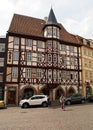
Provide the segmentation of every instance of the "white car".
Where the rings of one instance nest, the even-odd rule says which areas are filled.
[[[23,108],[27,108],[32,106],[41,105],[44,107],[47,107],[48,105],[48,96],[46,95],[34,95],[28,99],[24,99],[20,101],[19,106]]]

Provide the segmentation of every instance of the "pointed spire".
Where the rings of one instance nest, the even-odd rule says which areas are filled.
[[[48,18],[46,25],[58,25],[55,15],[52,8],[51,8]]]

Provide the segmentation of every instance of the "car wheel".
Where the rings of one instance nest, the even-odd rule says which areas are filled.
[[[22,108],[28,108],[29,106],[29,104],[28,103],[24,103],[22,106]]]
[[[71,101],[67,101],[66,103],[67,105],[71,105]]]
[[[42,105],[43,107],[47,107],[48,106],[47,102],[43,102]]]
[[[82,100],[81,103],[84,104],[85,102],[85,100]]]

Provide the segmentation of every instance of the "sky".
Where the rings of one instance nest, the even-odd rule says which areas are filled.
[[[79,35],[87,39],[93,39],[93,0],[2,0],[0,3],[0,35],[6,35],[7,32],[11,23],[12,18],[15,13],[18,14],[29,16],[41,19],[44,19],[44,17],[48,17],[51,8],[51,6],[54,11],[56,18],[59,24],[60,22],[68,32],[75,35]]]

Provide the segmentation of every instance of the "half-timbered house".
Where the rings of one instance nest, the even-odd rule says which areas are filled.
[[[81,63],[80,48],[81,44],[78,41],[75,35],[73,35],[67,32],[63,25],[57,22],[53,9],[51,9],[48,18],[42,19],[34,18],[32,17],[15,14],[14,15],[8,31],[7,34],[7,51],[6,72],[6,78],[5,85],[6,93],[5,91],[7,105],[8,104],[17,104],[21,97],[22,98],[27,98],[33,95],[34,94],[46,94],[50,96],[51,100],[55,100],[58,99],[61,93],[65,94],[66,96],[70,94],[75,93],[79,91],[79,87],[81,83]]]
[[[4,99],[4,88],[5,74],[5,62],[6,58],[5,60],[6,55],[5,50],[6,43],[6,39],[5,36],[0,36],[0,100],[3,99]]]

